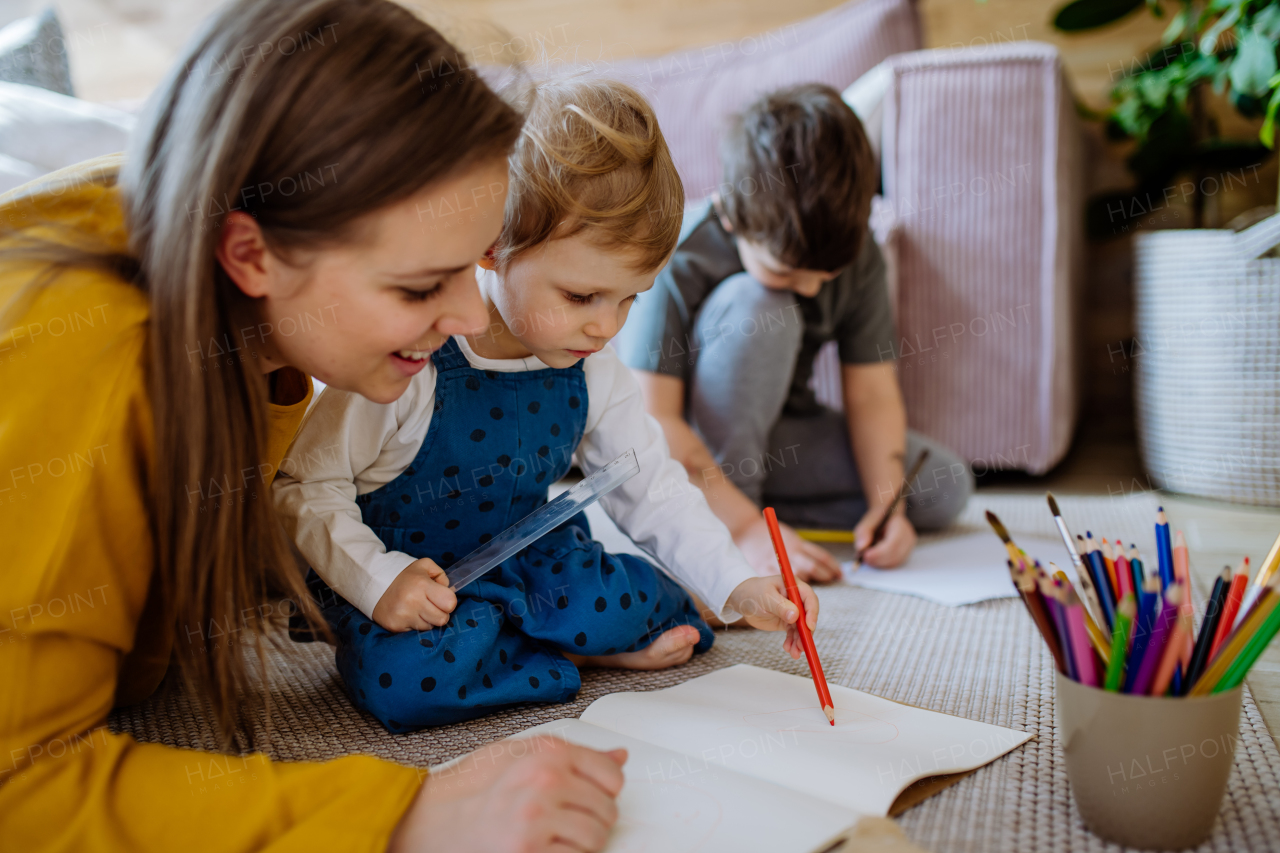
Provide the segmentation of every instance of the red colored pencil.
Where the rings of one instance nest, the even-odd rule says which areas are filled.
[[[806,609],[798,589],[773,508],[767,506],[764,510],[764,515],[781,569],[788,597],[798,610],[799,616],[795,625],[801,641],[822,708],[831,725],[834,726],[834,705],[807,621]]]
[[[1210,661],[1215,656],[1232,629],[1248,583],[1249,559],[1246,555],[1235,573],[1228,589],[1226,606],[1219,623],[1209,654]]]

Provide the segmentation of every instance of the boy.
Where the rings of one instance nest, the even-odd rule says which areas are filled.
[[[892,359],[895,334],[882,257],[866,226],[878,168],[859,120],[833,88],[810,83],[765,95],[738,116],[722,144],[724,184],[686,226],[686,235],[652,289],[638,300],[614,346],[640,380],[648,410],[662,425],[674,458],[681,461],[758,572],[775,572],[773,551],[758,505],[773,505],[781,519],[801,527],[854,528],[857,547],[865,545],[883,509],[904,481],[904,468],[927,446],[931,457],[889,522],[884,539],[865,553],[865,562],[882,568],[901,564],[915,543],[915,527],[943,527],[959,514],[974,486],[970,470],[954,453],[908,429]],[[833,339],[839,347],[844,414],[820,405],[809,385],[818,348]],[[797,575],[816,581],[835,580],[840,569],[829,553],[783,528]]]

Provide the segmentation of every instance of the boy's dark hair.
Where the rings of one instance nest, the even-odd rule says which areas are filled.
[[[736,235],[761,245],[779,260],[796,269],[834,271],[849,265],[859,253],[867,227],[871,198],[878,184],[876,162],[860,121],[835,90],[823,84],[805,84],[765,94],[734,118],[729,132],[722,141],[723,184],[720,189],[721,209]]]

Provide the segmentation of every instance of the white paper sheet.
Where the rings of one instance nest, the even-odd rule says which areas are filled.
[[[917,546],[903,566],[883,570],[864,565],[854,571],[852,561],[842,564],[845,578],[849,583],[880,591],[917,596],[948,606],[958,606],[995,598],[1016,597],[1017,592],[1010,579],[1006,562],[1008,556],[1003,544],[992,531],[980,531]],[[1070,558],[1061,540],[1035,537],[1018,537],[1017,544],[1047,568],[1051,560],[1071,576]]]
[[[739,853],[756,850],[803,853],[820,849],[859,819],[855,812],[726,769],[722,764],[699,760],[573,719],[563,719],[538,726],[519,734],[521,738],[544,734],[603,751],[625,746],[630,751],[624,769],[625,785],[617,801],[620,817],[610,837],[607,853]]]
[[[672,750],[699,766],[723,767],[857,812],[885,816],[897,795],[917,779],[975,768],[989,762],[1031,738],[1029,734],[895,703],[838,685],[830,685],[837,722],[832,728],[820,709],[812,680],[740,664],[661,690],[644,693],[614,693],[598,699],[581,715],[584,722]],[[771,849],[759,843],[746,849]]]

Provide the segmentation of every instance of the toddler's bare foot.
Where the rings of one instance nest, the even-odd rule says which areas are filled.
[[[653,643],[641,650],[610,655],[583,656],[561,651],[563,655],[578,667],[593,666],[639,670],[658,670],[682,664],[689,660],[699,639],[699,631],[689,624],[672,628],[660,635]]]

